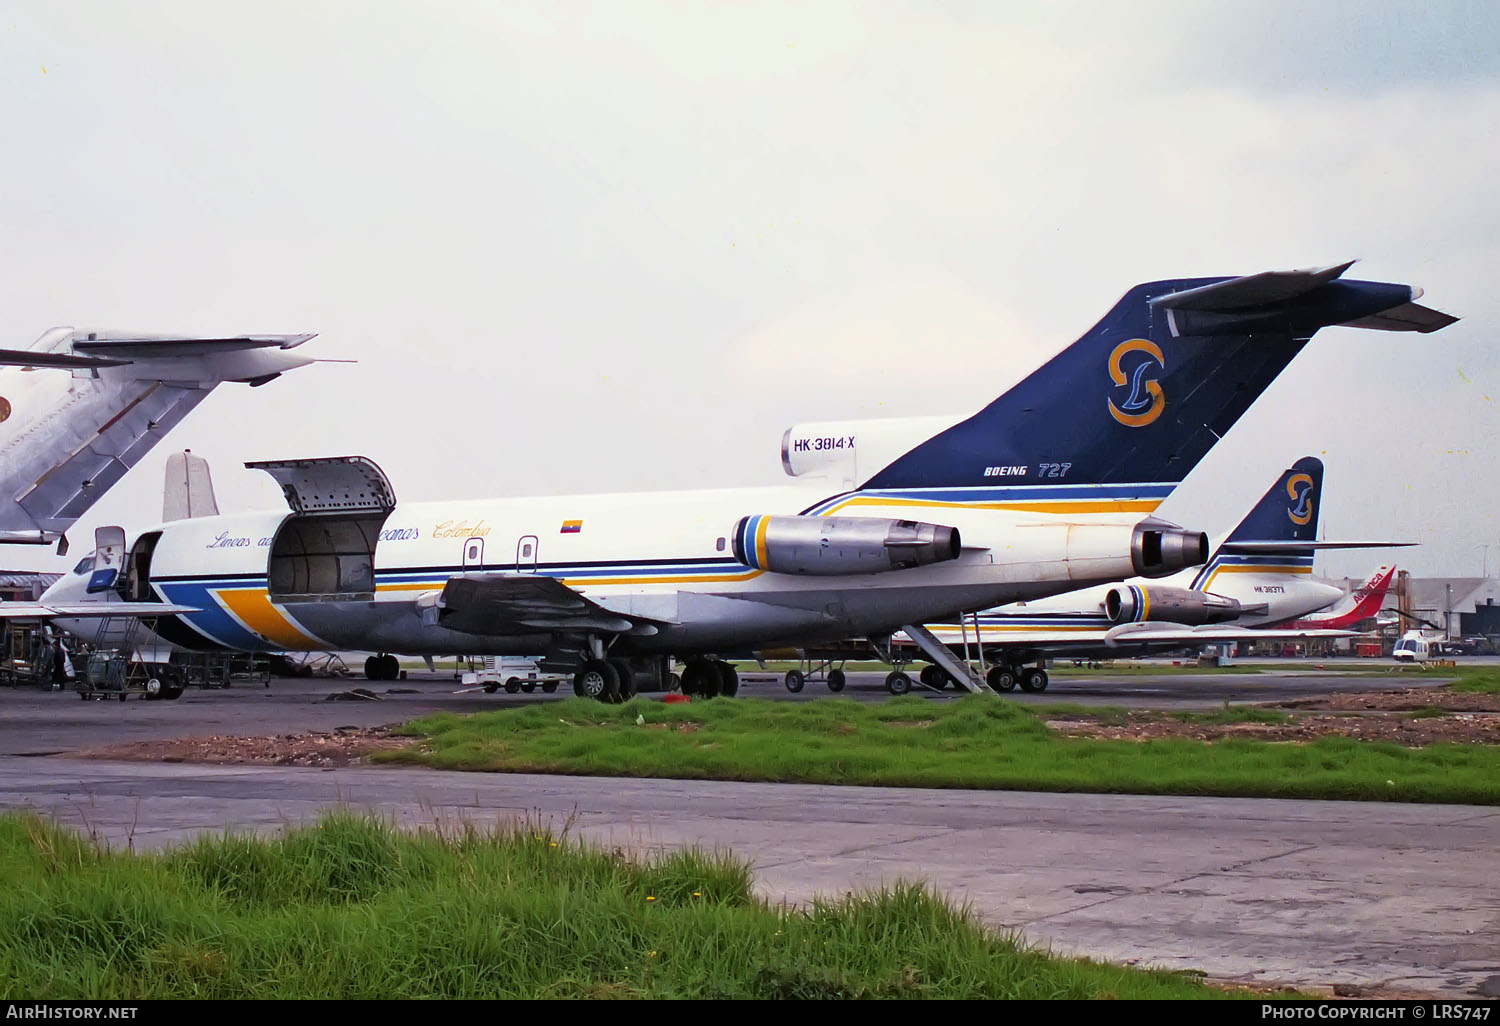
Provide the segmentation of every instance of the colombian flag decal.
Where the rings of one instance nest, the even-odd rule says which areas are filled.
[[[581,532],[583,520],[566,520],[562,522],[560,533],[577,533]]]

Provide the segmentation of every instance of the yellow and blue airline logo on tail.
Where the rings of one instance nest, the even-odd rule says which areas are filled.
[[[1304,472],[1292,476],[1287,480],[1286,489],[1289,496],[1297,504],[1288,508],[1287,513],[1290,520],[1299,526],[1308,524],[1312,518],[1314,510],[1313,494],[1315,490],[1315,485],[1312,477]]]
[[[1144,427],[1157,420],[1165,408],[1166,402],[1163,389],[1154,377],[1146,377],[1154,362],[1159,372],[1166,369],[1164,355],[1158,345],[1146,339],[1137,338],[1122,342],[1111,351],[1108,367],[1109,374],[1117,389],[1129,385],[1130,393],[1122,404],[1116,405],[1113,398],[1108,400],[1109,411],[1116,421],[1130,428]],[[1132,353],[1143,353],[1146,358],[1138,361],[1128,376],[1124,369],[1125,357]]]

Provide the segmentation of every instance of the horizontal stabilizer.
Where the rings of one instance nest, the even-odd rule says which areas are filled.
[[[100,357],[38,352],[28,350],[0,349],[0,366],[10,366],[67,369],[79,369],[122,366],[131,361],[124,359],[111,359]]]
[[[152,602],[95,602],[74,605],[47,603],[0,603],[0,619],[42,619],[59,618],[74,619],[145,618],[201,612],[199,607]]]
[[[1354,264],[1353,260],[1328,267],[1265,272],[1231,279],[1150,299],[1151,305],[1173,310],[1224,311],[1276,305],[1306,294],[1339,277]]]
[[[111,338],[103,339],[78,339],[73,342],[74,352],[122,360],[138,360],[198,356],[265,348],[292,349],[313,338],[316,334],[296,334],[292,335],[252,335],[212,338],[166,337]]]
[[[1227,541],[1220,544],[1219,551],[1224,552],[1234,552],[1260,554],[1303,552],[1322,550],[1401,547],[1412,547],[1420,543],[1385,541]]]
[[[1422,333],[1434,332],[1456,322],[1458,318],[1413,302],[1401,305],[1373,315],[1346,322],[1341,326],[1367,329],[1391,331],[1414,331]]]

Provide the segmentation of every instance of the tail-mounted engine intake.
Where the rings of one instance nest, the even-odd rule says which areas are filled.
[[[1111,589],[1105,597],[1105,614],[1115,624],[1138,622],[1167,622],[1193,626],[1227,622],[1237,619],[1243,611],[1240,603],[1236,600],[1208,593],[1176,588],[1122,585]]]
[[[733,534],[734,558],[746,566],[771,572],[825,576],[870,573],[928,565],[957,558],[961,550],[960,533],[956,528],[904,520],[855,517],[823,517],[792,515],[753,515],[740,519]]]
[[[1131,556],[1136,575],[1152,578],[1166,576],[1188,567],[1200,565],[1208,561],[1209,545],[1206,533],[1190,531],[1156,518],[1149,518],[1136,525],[1131,537]]]

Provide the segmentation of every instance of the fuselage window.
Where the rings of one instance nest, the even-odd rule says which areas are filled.
[[[473,560],[478,558],[479,550],[478,545],[471,545],[468,550],[468,558]]]
[[[718,537],[716,544],[716,551],[722,552],[725,551],[726,545],[726,539],[723,537]]]
[[[523,545],[522,552],[522,559],[529,559],[532,555],[532,546],[529,542]]]

